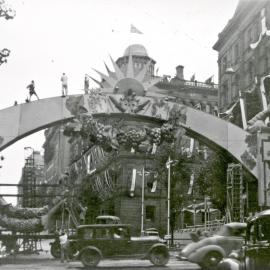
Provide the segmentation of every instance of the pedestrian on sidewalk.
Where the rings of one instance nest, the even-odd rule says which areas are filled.
[[[68,79],[66,74],[64,72],[61,77],[62,87],[62,97],[64,97],[68,95]]]
[[[61,263],[64,263],[65,259],[68,263],[69,261],[69,243],[68,236],[66,231],[63,231],[59,237],[60,244],[61,250]]]
[[[32,94],[33,96],[34,94],[39,101],[39,98],[35,91],[35,84],[33,79],[31,82],[27,87],[29,90],[29,99],[27,98],[26,102],[32,101],[31,100]]]

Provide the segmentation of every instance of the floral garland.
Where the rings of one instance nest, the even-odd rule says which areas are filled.
[[[151,128],[146,126],[138,127],[122,126],[124,127],[115,127],[111,125],[106,125],[96,120],[91,116],[87,115],[81,115],[79,119],[73,124],[66,127],[64,133],[66,136],[75,137],[80,137],[85,140],[86,140],[91,144],[96,144],[101,146],[105,151],[110,152],[113,150],[124,149],[133,149],[139,152],[147,152],[151,150],[154,143],[157,147],[164,142],[172,143],[175,138],[174,131],[179,128],[176,124],[169,122],[165,123],[160,127]]]

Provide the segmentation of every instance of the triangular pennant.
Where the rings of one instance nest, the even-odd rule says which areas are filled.
[[[137,29],[139,28],[137,28],[132,24],[131,23],[130,29],[130,33],[143,34],[140,30]]]

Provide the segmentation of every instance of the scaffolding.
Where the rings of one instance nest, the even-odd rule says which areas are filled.
[[[227,222],[243,222],[244,220],[244,203],[243,188],[244,190],[243,182],[243,178],[242,165],[232,163],[228,165],[227,172],[227,195],[226,216]]]
[[[22,206],[25,207],[32,207],[30,208],[36,207],[36,188],[35,186],[36,182],[34,158],[32,154],[31,156],[27,157],[25,161],[25,165],[23,169],[23,185],[24,183],[23,189],[23,193]]]
[[[24,207],[35,208],[36,206],[36,175],[35,168],[34,155],[34,151],[32,154],[25,159],[25,165],[23,169],[23,186],[22,191],[23,189],[22,206]],[[34,253],[38,251],[37,244],[38,243],[37,238],[37,234],[35,233],[27,233],[25,238],[23,238],[21,245],[23,249],[23,252],[28,253]]]

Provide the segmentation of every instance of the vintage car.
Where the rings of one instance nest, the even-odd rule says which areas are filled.
[[[95,224],[93,225],[82,225],[77,227],[77,233],[76,238],[70,239],[70,244],[72,248],[73,259],[81,261],[84,266],[88,268],[96,266],[102,258],[125,259],[129,259],[133,258],[140,259],[148,259],[155,265],[161,266],[166,265],[169,259],[169,252],[167,247],[164,243],[160,242],[158,238],[153,236],[131,237],[130,232],[130,225],[120,224]]]
[[[245,243],[242,248],[231,253],[229,257],[221,261],[218,266],[218,269],[223,270],[270,270],[270,210],[266,210],[259,213],[254,216],[247,221],[248,225],[247,226],[246,239]]]
[[[191,262],[196,263],[205,269],[214,269],[222,259],[226,257],[235,249],[240,249],[244,242],[245,231],[246,229],[247,223],[231,222],[233,223],[228,223],[222,226],[218,233],[214,235],[209,237],[205,237],[197,242],[193,242],[184,247],[180,254],[180,258],[185,259]]]

